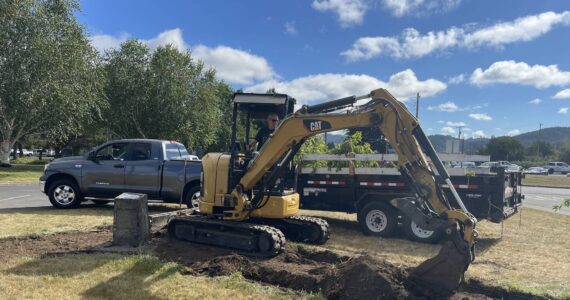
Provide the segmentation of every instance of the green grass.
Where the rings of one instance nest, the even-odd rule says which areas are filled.
[[[0,298],[7,299],[170,299],[297,299],[310,297],[310,295],[246,280],[238,273],[232,275],[212,278],[208,277],[184,275],[184,267],[170,262],[163,262],[152,256],[145,255],[100,254],[79,254],[33,258],[28,257],[13,259],[0,265]]]
[[[561,188],[570,188],[570,176],[554,176],[548,175],[550,176],[540,175],[526,175],[523,181],[523,185],[532,186],[560,187]]]
[[[31,166],[13,166],[9,168],[0,168],[0,184],[21,183],[38,183],[39,178],[43,173],[43,166],[29,165]]]

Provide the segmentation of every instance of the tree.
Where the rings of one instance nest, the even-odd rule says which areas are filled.
[[[228,118],[226,105],[231,97],[231,89],[224,83],[216,79],[214,70],[205,68],[203,63],[192,59],[190,52],[182,52],[170,45],[158,48],[153,52],[140,41],[131,40],[122,44],[120,48],[109,52],[106,58],[107,63],[106,68],[109,83],[105,91],[111,105],[107,114],[110,128],[117,136],[125,138],[149,138],[178,140],[190,146],[188,148],[205,150],[210,146],[219,142],[220,134],[225,135],[223,127],[230,123],[223,121]]]
[[[554,155],[555,151],[554,147],[550,143],[543,141],[534,141],[526,150],[526,155],[529,156],[535,156],[546,157]]]
[[[480,154],[489,155],[491,156],[491,160],[510,160],[514,161],[524,159],[524,148],[522,144],[515,139],[511,137],[505,136],[500,137],[495,137],[491,138],[485,147],[481,149]]]
[[[15,142],[30,134],[43,134],[52,139],[63,140],[70,134],[79,132],[84,125],[96,120],[105,104],[102,91],[104,83],[104,74],[100,66],[98,53],[90,45],[83,28],[77,22],[74,16],[80,5],[74,0],[0,0],[0,134],[3,163],[10,163],[9,153]]]
[[[570,140],[565,140],[567,141],[563,142],[559,149],[558,156],[558,160],[561,161],[565,162],[570,163]]]

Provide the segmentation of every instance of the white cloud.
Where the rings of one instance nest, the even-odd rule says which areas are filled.
[[[442,120],[438,120],[437,123],[440,124],[446,123]]]
[[[461,74],[450,78],[448,81],[449,84],[458,84],[464,82],[465,78],[465,74]]]
[[[286,22],[284,26],[284,30],[286,34],[293,35],[297,35],[298,31],[297,33],[296,25],[295,21],[289,21],[291,22]]]
[[[485,113],[478,113],[474,114],[469,114],[469,117],[475,120],[482,121],[491,121],[492,119],[493,118],[489,116]]]
[[[172,45],[180,51],[191,50],[192,56],[204,62],[207,67],[215,68],[218,78],[222,79],[230,83],[241,84],[252,84],[255,82],[274,79],[278,76],[266,59],[260,56],[237,49],[226,46],[209,47],[204,45],[189,46],[184,40],[181,29],[177,28],[165,31],[153,38],[147,40],[139,39],[150,48],[155,49],[161,46]],[[120,47],[120,44],[132,37],[128,34],[122,34],[116,37],[109,35],[95,35],[90,38],[93,46],[101,52],[106,50]]]
[[[391,92],[395,97],[402,101],[406,101],[415,97],[418,91],[424,97],[430,97],[446,89],[446,84],[434,79],[428,79],[424,81],[418,80],[415,74],[412,70],[408,69],[390,76],[388,83],[368,75],[344,74],[335,74],[331,73],[310,75],[294,79],[290,81],[269,80],[246,88],[247,92],[264,92],[270,88],[274,88],[279,92],[288,94],[295,98],[302,104],[311,104],[323,100],[328,100],[351,95],[360,95],[369,93],[372,90],[378,88],[385,88]]]
[[[406,15],[422,15],[426,14],[435,13],[445,12],[455,8],[460,4],[461,0],[383,0],[382,5],[383,3],[384,8],[388,10],[395,16],[400,17]]]
[[[118,36],[109,35],[103,34],[94,35],[89,37],[92,46],[96,49],[101,53],[103,53],[107,50],[119,47],[121,43],[123,43],[131,37],[127,33],[123,33]]]
[[[560,71],[557,65],[551,65],[547,66],[541,65],[535,65],[531,66],[524,62],[517,62],[510,60],[508,61],[500,61],[493,63],[490,67],[485,70],[478,68],[471,74],[470,82],[476,85],[484,85],[498,83],[529,85],[538,88],[544,88],[552,86],[558,86],[570,83],[570,72]]]
[[[561,107],[558,111],[559,114],[568,114],[569,110],[569,107]]]
[[[333,11],[337,16],[341,27],[345,28],[350,27],[361,24],[363,21],[364,15],[368,8],[364,0],[314,0],[312,3],[312,7],[317,10],[323,12],[329,11]]]
[[[530,104],[539,104],[543,102],[541,99],[537,98],[534,99],[528,102]]]
[[[566,26],[570,25],[570,12],[565,11],[561,13],[547,12],[536,15],[531,15],[519,18],[511,22],[501,22],[491,26],[477,29],[472,25],[467,25],[462,28],[454,27],[439,31],[432,31],[422,34],[414,28],[404,29],[400,35],[391,37],[383,36],[361,37],[353,43],[352,48],[341,53],[350,61],[366,60],[383,55],[399,59],[404,58],[418,58],[436,52],[456,48],[474,49],[480,47],[498,47],[517,42],[532,40],[551,31],[557,25]],[[424,2],[421,0],[411,0],[415,2]]]
[[[465,127],[467,124],[463,122],[453,122],[450,121],[446,122],[447,127],[448,126],[457,127]]]
[[[451,134],[455,134],[456,132],[454,128],[446,126],[446,127],[441,128],[441,133],[451,135]]]
[[[535,15],[531,15],[515,19],[514,21],[498,23],[489,27],[480,29],[466,35],[464,41],[465,46],[469,47],[484,46],[500,46],[506,44],[522,41],[530,41],[551,31],[554,26],[559,25],[566,26],[570,25],[570,12],[566,11],[559,13],[550,11]]]
[[[251,84],[256,81],[269,80],[278,76],[277,75],[265,58],[240,50],[225,46],[219,46],[212,48],[203,45],[199,45],[192,48],[192,52],[195,57],[203,61],[208,66],[215,68],[217,76],[222,79],[232,83],[243,84]]]
[[[519,129],[515,129],[510,131],[506,134],[509,136],[512,136],[520,134],[521,131]]]
[[[570,89],[566,89],[562,90],[557,93],[551,98],[558,99],[569,99],[570,97]]]
[[[434,110],[446,112],[455,112],[461,110],[458,105],[457,105],[453,102],[449,101],[444,103],[443,103],[436,106],[428,106],[427,109],[430,110]]]
[[[474,132],[473,131],[472,137],[475,138],[481,138],[486,136],[486,135],[482,130],[478,130]]]

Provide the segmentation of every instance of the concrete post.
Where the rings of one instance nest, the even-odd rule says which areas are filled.
[[[145,245],[149,239],[150,235],[148,212],[147,208],[148,200],[146,194],[124,193],[115,198],[114,207],[113,243],[113,246],[124,247],[139,247]]]

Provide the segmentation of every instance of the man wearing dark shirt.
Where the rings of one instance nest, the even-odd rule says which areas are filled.
[[[274,131],[278,124],[279,118],[278,114],[274,113],[269,113],[266,118],[266,123],[267,125],[259,129],[254,139],[249,146],[250,149],[256,149],[255,147],[257,146],[257,152],[261,149],[263,145]]]

